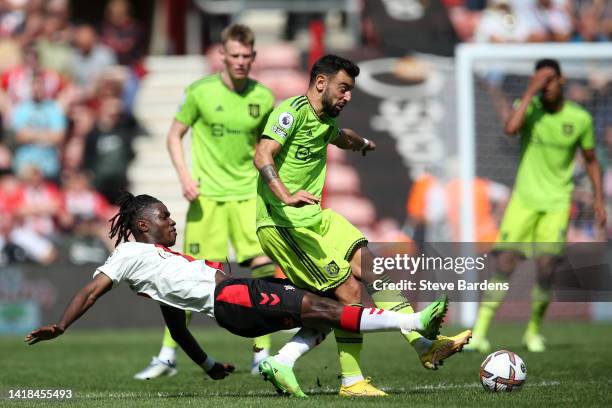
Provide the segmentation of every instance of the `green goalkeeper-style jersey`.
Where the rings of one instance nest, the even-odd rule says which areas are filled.
[[[256,81],[250,79],[245,90],[239,93],[228,88],[222,80],[220,74],[214,74],[193,83],[186,89],[183,102],[174,118],[192,129],[192,177],[200,182],[200,192],[204,197],[218,201],[232,201],[250,199],[256,197],[256,187],[257,171],[252,163],[256,145],[266,120],[274,105],[274,98],[270,90]]]
[[[514,194],[518,194],[524,203],[536,209],[545,210],[550,210],[569,207],[573,186],[574,159],[578,148],[585,150],[595,148],[595,143],[591,116],[585,109],[570,101],[565,101],[561,110],[553,114],[545,111],[538,96],[531,101],[527,110],[524,125],[521,131],[520,143],[521,147],[521,157],[514,188]]]
[[[327,115],[318,118],[306,96],[296,96],[283,101],[269,116],[263,135],[276,141],[283,146],[273,159],[280,179],[292,194],[300,190],[305,190],[316,196],[321,197],[326,174],[326,149],[328,144],[338,136],[339,130],[335,120]],[[260,176],[258,180],[257,193],[257,227],[276,225],[286,227],[305,227],[321,222],[321,204],[308,205],[298,208],[285,205],[279,200]]]

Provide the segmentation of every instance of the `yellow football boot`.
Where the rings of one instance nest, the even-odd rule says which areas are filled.
[[[368,377],[356,383],[349,386],[340,386],[339,396],[344,397],[383,397],[388,395],[385,392],[377,388],[371,384],[371,378]]]
[[[432,343],[429,349],[418,357],[425,368],[435,370],[442,364],[444,360],[461,351],[466,344],[468,344],[472,334],[472,330],[466,330],[456,335],[451,337],[439,335]]]

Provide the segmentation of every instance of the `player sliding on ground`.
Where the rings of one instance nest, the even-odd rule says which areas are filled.
[[[296,358],[319,343],[332,327],[354,333],[384,331],[418,332],[426,336],[437,336],[449,303],[445,296],[431,304],[419,313],[407,315],[380,309],[345,306],[338,302],[297,288],[283,280],[239,279],[229,277],[222,270],[221,265],[195,259],[169,249],[176,241],[175,223],[165,205],[152,196],[127,194],[121,199],[119,213],[113,218],[110,237],[116,239],[116,248],[104,265],[97,268],[91,281],[76,294],[57,323],[36,329],[24,338],[30,344],[59,337],[103,295],[122,282],[126,282],[135,293],[153,299],[159,303],[165,321],[173,338],[193,361],[213,379],[223,379],[235,369],[231,364],[220,363],[203,351],[186,326],[185,311],[201,312],[216,319],[218,325],[239,336],[254,337],[285,329],[304,327],[274,357],[288,366],[292,366]],[[279,391],[298,396],[304,396],[290,367],[280,380],[271,381]],[[301,339],[313,339],[305,344]],[[128,241],[131,234],[136,242]]]

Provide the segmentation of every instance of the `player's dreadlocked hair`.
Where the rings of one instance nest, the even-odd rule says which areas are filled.
[[[153,204],[161,203],[161,201],[151,196],[143,194],[136,196],[126,191],[119,199],[117,202],[120,208],[118,213],[110,219],[111,225],[109,236],[112,239],[116,237],[115,247],[122,242],[127,242],[134,228],[136,228],[134,223],[143,210]]]

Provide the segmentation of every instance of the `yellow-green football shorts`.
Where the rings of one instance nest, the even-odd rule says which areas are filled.
[[[495,246],[495,250],[511,250],[520,252],[528,258],[544,254],[558,255],[563,252],[567,236],[570,209],[569,205],[563,208],[551,210],[541,210],[528,207],[518,196],[513,195],[506,209],[500,228],[498,240]]]
[[[363,246],[367,245],[367,240],[361,232],[343,217],[329,209],[322,211],[322,218],[319,224],[306,227],[293,227],[263,226],[256,231],[263,250],[283,271],[289,279],[298,287],[318,292],[323,292],[337,287],[349,278],[351,272],[350,261],[356,250]]]
[[[224,261],[228,255],[228,241],[230,241],[236,253],[236,261],[240,263],[264,254],[257,239],[255,218],[256,210],[256,199],[220,202],[201,197],[191,202],[188,210],[185,233],[184,252],[191,256],[216,261]]]

